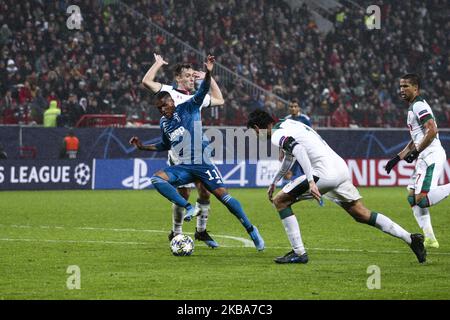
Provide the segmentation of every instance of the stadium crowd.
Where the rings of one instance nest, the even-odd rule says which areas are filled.
[[[423,76],[422,93],[433,108],[439,127],[450,127],[450,60],[448,40],[450,21],[446,19],[448,11],[445,1],[381,1],[382,20],[380,30],[367,30],[364,20],[365,8],[343,7],[328,15],[335,29],[324,35],[314,23],[306,5],[293,12],[284,1],[244,0],[193,0],[137,0],[124,3],[200,51],[214,54],[220,63],[247,79],[287,100],[298,99],[303,109],[318,124],[339,127],[404,127],[407,107],[398,98],[398,77],[407,72],[415,72]],[[22,1],[5,0],[0,3],[0,123],[42,123],[43,113],[54,99],[62,112],[58,125],[74,126],[83,114],[126,114],[130,121],[158,123],[159,113],[152,106],[151,95],[141,87],[141,79],[153,61],[153,52],[159,53],[172,64],[183,61],[201,65],[190,52],[179,52],[163,35],[149,36],[148,22],[111,1],[72,0],[69,4],[77,4],[81,7],[82,21],[80,30],[69,30],[66,25],[69,16],[66,12],[69,1],[26,0]],[[241,79],[225,86],[217,78],[227,104],[219,110],[215,108],[205,113],[206,123],[244,125],[247,113],[262,107],[280,118],[288,114],[287,106],[266,95],[252,96],[246,93]],[[167,66],[157,75],[160,82],[172,83],[171,69]]]

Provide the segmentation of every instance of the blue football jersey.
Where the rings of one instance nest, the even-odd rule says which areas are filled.
[[[285,117],[285,119],[289,119],[301,122],[310,127],[312,127],[312,125],[311,121],[309,117],[303,114],[299,115],[301,116],[295,116],[289,115]]]
[[[193,164],[212,163],[210,159],[211,153],[209,146],[209,141],[203,133],[200,110],[205,96],[209,90],[210,81],[204,81],[195,95],[187,101],[176,106],[175,111],[172,117],[168,118],[164,116],[160,118],[160,128],[162,137],[162,141],[156,146],[160,150],[173,150],[178,157],[181,163],[186,164]]]

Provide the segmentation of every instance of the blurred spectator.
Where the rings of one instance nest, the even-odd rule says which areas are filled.
[[[17,106],[17,100],[12,97],[12,92],[11,90],[7,90],[5,95],[0,102],[0,116],[3,118],[2,121],[5,124],[13,124],[17,123],[17,120],[15,114]]]
[[[19,91],[19,102],[20,104],[24,104],[32,101],[32,94],[30,89],[30,85],[28,81],[25,81],[24,85],[22,86],[21,87]]]
[[[349,127],[350,122],[349,115],[343,104],[341,103],[337,109],[333,112],[331,120],[331,123],[333,127]]]
[[[57,119],[60,114],[61,114],[61,110],[57,108],[57,103],[54,99],[49,103],[49,107],[44,113],[43,123],[44,127],[56,127],[57,125]]]
[[[18,70],[17,65],[16,67],[15,63],[13,59],[8,59],[7,66],[7,71],[9,74],[13,74],[17,72]]]
[[[87,98],[87,113],[126,113],[130,120],[158,123],[158,119],[140,85],[140,80],[152,62],[152,52],[168,54],[170,64],[180,61],[201,65],[190,52],[180,49],[165,35],[146,32],[149,19],[198,50],[214,53],[221,64],[249,80],[286,100],[297,98],[315,119],[330,118],[342,102],[347,109],[353,126],[404,126],[398,119],[404,119],[407,108],[398,97],[398,77],[408,71],[421,74],[425,99],[439,102],[441,127],[448,126],[450,97],[450,58],[448,54],[448,9],[445,1],[385,1],[380,4],[383,19],[380,30],[367,30],[364,20],[365,11],[346,3],[327,17],[334,25],[328,34],[320,33],[305,3],[295,12],[285,1],[241,0],[194,1],[190,0],[165,1],[157,0],[122,0],[133,10],[126,10],[114,1],[74,0],[83,10],[82,29],[69,31],[65,28],[66,16],[59,14],[67,5],[65,1],[2,0],[0,6],[0,95],[4,96],[8,88],[19,105],[8,121],[24,122],[36,117],[26,117],[27,104],[32,103],[40,96],[34,89],[41,88],[41,96],[49,100],[56,100],[67,125],[72,126],[83,113],[79,110],[82,97]],[[244,125],[247,112],[257,108],[264,108],[278,116],[286,115],[286,106],[268,97],[245,89],[246,82],[234,77],[231,83],[219,83],[228,105],[220,110],[220,122],[236,125]],[[160,82],[169,83],[173,76],[167,72],[158,75]],[[364,8],[372,3],[368,0],[362,0],[359,4]],[[212,116],[206,120],[216,121]]]
[[[302,110],[297,99],[292,99],[289,105],[289,110],[290,114],[285,118],[301,122],[311,127],[312,127],[312,124],[310,118],[306,115],[302,113]]]
[[[80,145],[79,140],[75,135],[73,129],[69,129],[69,130],[67,134],[63,140],[63,143],[60,154],[60,158],[72,159],[76,159],[79,151]]]

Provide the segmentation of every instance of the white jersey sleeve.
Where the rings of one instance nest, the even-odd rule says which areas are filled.
[[[281,148],[285,139],[287,138],[285,130],[276,129],[272,134],[271,139],[272,144]]]
[[[426,130],[424,125],[429,119],[434,119],[434,115],[431,108],[427,102],[423,98],[419,97],[409,108],[408,113],[407,123],[410,131],[411,137],[417,149],[426,134]],[[436,149],[441,149],[442,147],[439,138],[439,133],[432,142],[426,149],[422,151],[419,157],[425,157]]]
[[[308,166],[307,160],[304,160],[306,156],[310,162],[311,170],[310,174],[321,177],[331,177],[338,173],[333,168],[339,166],[346,167],[345,161],[334,152],[316,131],[300,122],[292,120],[287,120],[278,125],[274,126],[278,128],[272,132],[271,141],[274,146],[282,147],[287,138],[291,137],[297,142],[300,147],[301,153],[297,153],[296,159],[299,163],[304,162]],[[303,168],[306,174],[309,168]],[[310,175],[308,179],[312,177]]]
[[[419,102],[414,103],[412,110],[415,116],[420,124],[424,124],[425,122],[431,118],[433,118],[433,113],[430,106],[426,103],[422,101],[417,101]]]
[[[171,96],[174,101],[176,107],[177,106],[187,101],[194,96],[192,95],[187,95],[180,92],[176,90],[173,86],[165,85],[163,84],[160,90],[160,92],[168,92]],[[211,95],[207,94],[204,99],[200,109],[205,108],[210,106],[211,102]]]

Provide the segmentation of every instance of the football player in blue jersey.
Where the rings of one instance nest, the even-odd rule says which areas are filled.
[[[169,64],[160,55],[154,54],[155,61],[147,72],[142,80],[143,86],[153,93],[165,91],[169,92],[174,101],[176,106],[190,99],[195,88],[195,81],[200,81],[204,79],[204,72],[194,70],[191,64],[183,63],[178,63],[174,68],[174,72],[175,86],[163,84],[154,80],[160,68]],[[186,185],[178,186],[177,191],[188,201],[192,190],[195,186],[198,192],[198,198],[195,205],[197,217],[195,239],[203,241],[211,248],[215,248],[220,245],[211,237],[206,229],[210,210],[210,194],[200,181]],[[172,217],[173,225],[168,237],[170,241],[177,235],[182,233],[183,220],[185,208],[172,204]],[[205,95],[202,108],[207,108],[211,106],[217,106],[225,104],[220,88],[212,77],[210,94]],[[179,164],[178,156],[173,152],[169,150],[168,157],[168,165],[174,165]]]
[[[176,187],[182,185],[196,181],[201,181],[208,190],[220,201],[225,205],[232,214],[236,216],[249,234],[259,252],[264,249],[264,241],[256,227],[252,225],[239,202],[228,193],[223,182],[220,172],[210,159],[209,140],[203,135],[200,111],[205,96],[209,90],[211,81],[211,74],[215,61],[214,56],[208,56],[205,66],[206,70],[205,77],[196,94],[187,101],[176,106],[170,94],[163,91],[156,94],[156,104],[162,115],[160,122],[162,141],[156,144],[144,146],[136,136],[129,141],[141,150],[162,151],[172,149],[179,157],[181,163],[156,172],[151,179],[154,186],[159,193],[175,204],[186,209],[185,221],[190,221],[195,213],[194,207],[176,191]]]

